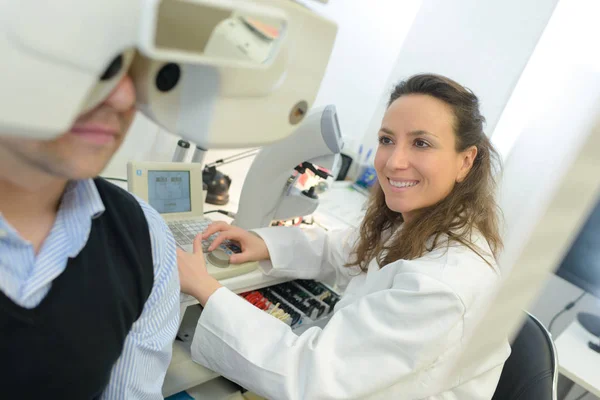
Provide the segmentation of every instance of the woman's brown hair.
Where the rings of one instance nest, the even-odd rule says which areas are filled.
[[[383,191],[377,182],[373,188],[366,213],[360,227],[360,236],[353,254],[354,258],[348,265],[357,265],[365,271],[371,260],[376,259],[379,265],[383,266],[401,259],[415,259],[436,248],[455,242],[469,247],[489,264],[488,255],[472,242],[472,234],[474,229],[478,230],[487,241],[493,254],[491,256],[496,257],[502,246],[498,223],[499,212],[495,197],[495,173],[500,171],[500,158],[482,129],[485,121],[479,110],[479,101],[473,92],[450,79],[442,76],[430,74],[420,74],[411,77],[395,86],[388,103],[388,107],[397,99],[402,96],[414,94],[424,94],[443,101],[451,107],[455,118],[456,151],[461,152],[473,146],[477,147],[477,153],[471,169],[464,180],[456,184],[448,196],[436,204],[424,209],[408,222],[404,222],[401,214],[388,208]],[[391,232],[393,236],[389,240],[384,236]],[[400,232],[393,232],[401,226]]]

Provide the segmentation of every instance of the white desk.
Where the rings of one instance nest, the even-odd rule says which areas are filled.
[[[162,391],[165,397],[202,384],[220,376],[220,375],[194,362],[191,358],[190,343],[175,341],[173,344],[173,350],[172,359],[166,374]],[[266,276],[258,269],[248,273],[219,281],[224,286],[236,293],[240,293],[273,285],[290,280],[285,278],[276,278]],[[180,304],[180,311],[182,319],[188,307],[198,304],[196,299],[187,295],[183,295]],[[229,221],[229,218],[219,213],[208,214],[211,219]],[[224,207],[205,205],[205,211],[213,209],[224,209],[233,210],[229,207]]]
[[[559,364],[559,372],[594,395],[600,397],[600,354],[593,351],[588,347],[588,342],[591,341],[598,343],[598,338],[592,335],[581,326],[577,320],[574,320],[566,330],[554,341],[557,349]]]
[[[172,359],[166,374],[163,386],[163,396],[168,396],[193,387],[218,377],[218,374],[194,362],[191,358],[190,343],[175,341],[173,345],[173,350]],[[250,273],[227,279],[220,281],[221,284],[236,293],[240,293],[255,289],[274,285],[289,280],[285,278],[278,278],[268,277],[262,274],[261,270],[256,270]],[[197,300],[190,296],[186,296],[186,300],[181,301],[180,306],[182,317],[187,307],[198,304]]]

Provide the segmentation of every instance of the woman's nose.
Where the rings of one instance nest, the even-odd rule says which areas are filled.
[[[391,170],[398,169],[404,169],[408,168],[409,164],[409,157],[408,150],[404,146],[396,145],[394,151],[388,159],[386,166]]]

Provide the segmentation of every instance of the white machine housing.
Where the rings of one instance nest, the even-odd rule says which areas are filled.
[[[329,105],[312,110],[301,125],[294,133],[283,140],[262,148],[256,156],[249,170],[241,192],[239,209],[233,224],[246,229],[252,229],[270,226],[272,220],[285,220],[300,216],[312,214],[318,206],[318,200],[306,196],[295,185],[299,175],[291,179],[295,167],[305,162],[334,172],[339,168],[341,151],[344,145],[340,129],[335,106]]]
[[[127,72],[132,75],[138,97],[138,108],[165,129],[206,149],[256,146],[282,139],[292,132],[313,103],[330,56],[337,31],[336,25],[295,2],[274,0],[61,0],[60,4],[34,0],[0,0],[0,53],[3,61],[0,65],[0,134],[50,140],[68,131],[78,116],[103,101]],[[261,63],[209,52],[197,43],[208,43],[213,30],[221,21],[240,15],[268,21],[278,28],[279,34],[272,47],[271,55]],[[167,66],[177,71],[176,84],[166,92],[157,89],[157,76]],[[111,79],[99,80],[103,73],[120,54],[123,65]]]

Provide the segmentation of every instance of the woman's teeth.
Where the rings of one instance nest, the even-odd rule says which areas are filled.
[[[400,188],[411,187],[416,185],[420,182],[418,181],[394,181],[390,179],[388,179],[389,182],[392,186]]]

